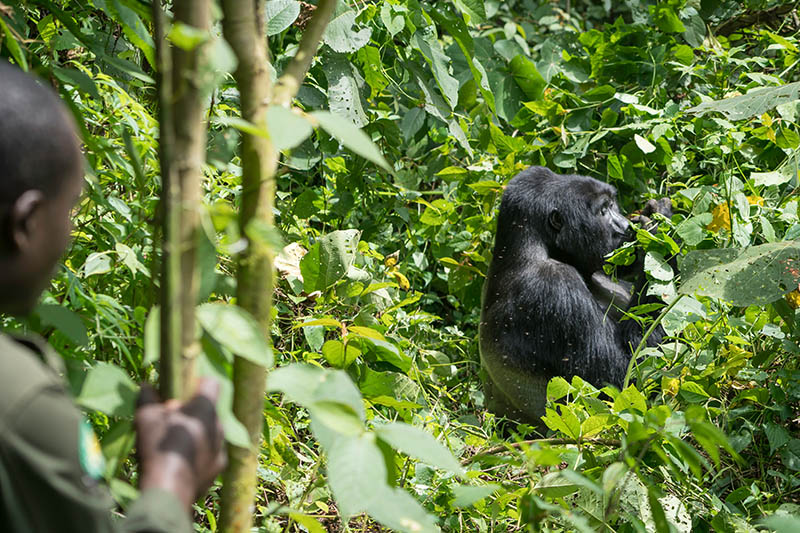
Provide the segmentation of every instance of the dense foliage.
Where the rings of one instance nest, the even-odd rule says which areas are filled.
[[[281,253],[272,332],[277,369],[270,374],[255,524],[259,531],[377,531],[375,521],[399,531],[712,531],[797,530],[800,519],[800,331],[797,326],[800,224],[797,196],[800,137],[800,21],[793,2],[712,0],[635,1],[356,0],[340,3],[296,105],[308,114],[271,112],[268,133],[284,153],[278,184],[277,229],[237,226],[240,169],[238,136],[253,129],[239,117],[231,50],[215,35],[213,92],[200,252],[203,370],[226,381],[221,408],[229,441],[241,444],[247,437],[230,413],[230,362],[233,353],[264,361],[267,345],[247,316],[227,304],[236,292],[231,260],[241,251],[242,235],[269,240]],[[0,5],[0,54],[44,77],[59,90],[79,121],[88,163],[87,192],[77,213],[74,243],[43,302],[29,322],[6,322],[6,327],[40,331],[65,356],[74,392],[101,434],[111,488],[123,507],[133,496],[130,421],[136,380],[157,380],[157,293],[155,281],[159,178],[150,7],[136,0],[33,0]],[[639,232],[637,246],[644,249],[652,288],[667,302],[659,321],[671,337],[658,349],[635,348],[640,358],[624,391],[598,390],[579,379],[551,381],[544,437],[529,427],[499,420],[483,408],[477,340],[481,287],[491,253],[494,219],[504,183],[531,163],[588,175],[616,185],[623,209],[630,213],[650,198],[670,196],[676,213],[657,235]],[[266,31],[277,74],[292,56],[314,5],[293,0],[268,0]],[[381,170],[371,146],[313,112],[325,109],[346,118],[370,136],[393,170]],[[196,515],[197,531],[216,531],[214,490]],[[169,38],[180,47],[202,38],[188,28],[173,27]],[[633,258],[630,246],[610,259],[622,265]],[[665,261],[677,254],[679,273]]]

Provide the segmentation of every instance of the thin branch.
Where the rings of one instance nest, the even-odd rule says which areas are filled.
[[[336,5],[336,0],[320,0],[312,18],[303,34],[299,48],[275,86],[272,102],[282,106],[289,106],[292,99],[297,93],[311,65],[320,43],[323,34]]]
[[[462,466],[466,466],[472,462],[477,458],[506,452],[534,444],[567,445],[596,445],[617,448],[621,447],[621,441],[617,439],[595,438],[597,439],[583,439],[579,440],[568,438],[545,438],[541,439],[535,439],[499,445],[478,453],[462,461]]]

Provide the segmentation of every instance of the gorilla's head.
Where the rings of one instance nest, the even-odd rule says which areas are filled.
[[[624,243],[629,236],[629,223],[620,213],[616,200],[616,190],[613,186],[585,176],[575,175],[559,175],[543,167],[531,167],[510,181],[503,196],[497,233],[499,249],[509,251],[526,243],[542,244],[551,258],[570,264],[587,277],[602,267],[605,256]]]

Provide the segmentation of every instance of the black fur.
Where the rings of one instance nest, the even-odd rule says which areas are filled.
[[[547,382],[554,376],[570,377],[577,375],[597,386],[622,384],[631,354],[642,338],[641,328],[632,320],[620,322],[621,309],[627,309],[631,299],[631,285],[613,282],[602,273],[603,258],[631,237],[627,221],[620,213],[616,203],[616,189],[610,185],[585,176],[556,174],[543,167],[532,167],[517,175],[508,183],[501,202],[493,257],[484,286],[480,332],[481,361],[488,374],[486,390],[489,408],[499,414],[533,422],[543,415]],[[636,286],[639,290],[644,283],[637,281]]]

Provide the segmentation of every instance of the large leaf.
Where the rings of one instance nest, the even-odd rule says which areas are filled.
[[[340,440],[328,451],[328,482],[339,507],[340,514],[344,517],[354,516],[367,510],[375,500],[379,500],[388,489],[387,482],[387,472],[383,456],[375,441],[374,435],[364,434],[359,436]]]
[[[89,409],[97,410],[110,416],[132,416],[134,411],[138,388],[122,369],[109,363],[100,362],[90,369],[82,385],[80,393],[76,399],[78,404]]]
[[[529,100],[541,100],[547,83],[538,71],[534,63],[520,53],[511,60],[510,66],[514,79],[525,94]]]
[[[483,0],[454,0],[454,4],[466,15],[470,24],[477,25],[485,21],[486,17],[486,12]]]
[[[746,94],[711,102],[704,102],[685,111],[689,113],[701,115],[710,112],[720,112],[730,120],[741,120],[760,115],[779,105],[797,100],[800,96],[800,81],[782,86],[762,88],[752,90]]]
[[[267,36],[271,36],[280,33],[286,29],[296,20],[300,13],[300,2],[296,0],[272,0],[266,3]]]
[[[322,237],[311,248],[299,263],[304,282],[304,290],[309,293],[318,290],[325,290],[336,282],[344,277],[348,269],[353,263],[356,253],[356,248],[361,232],[357,230],[342,230],[333,232]]]
[[[40,304],[35,311],[43,325],[53,326],[66,336],[74,343],[80,345],[86,345],[89,341],[86,328],[80,316],[70,309],[62,305],[48,304]]]
[[[696,250],[688,253],[682,265],[683,282],[679,292],[717,298],[729,301],[737,306],[762,305],[773,302],[788,292],[796,288],[800,279],[800,242],[796,241],[765,244],[744,249]]]
[[[266,115],[267,128],[271,139],[276,149],[281,151],[291,149],[297,147],[311,135],[313,131],[312,125],[304,116],[282,106],[269,106]]]
[[[429,433],[417,427],[402,423],[391,423],[374,428],[378,437],[393,447],[432,466],[443,469],[460,476],[464,476],[464,470],[449,450]]]
[[[314,407],[322,405],[321,409],[325,409],[324,404],[336,403],[347,406],[363,424],[366,417],[362,399],[355,385],[347,374],[342,371],[326,369],[304,364],[293,364],[275,370],[269,374],[267,381],[267,389],[271,391],[279,391],[284,393],[289,400],[297,403],[313,411]]]
[[[197,318],[206,333],[219,343],[235,354],[252,362],[270,368],[273,364],[273,355],[272,350],[259,324],[247,311],[237,306],[217,302],[200,305],[197,309]]]
[[[371,161],[387,171],[391,172],[391,168],[383,156],[373,142],[365,133],[344,117],[339,116],[327,111],[317,111],[310,114],[323,129],[343,145],[357,154]]]
[[[490,87],[487,74],[483,66],[474,56],[474,42],[465,23],[462,18],[454,15],[441,7],[430,11],[431,17],[439,23],[456,42],[466,59],[471,72],[476,83],[490,109],[495,112],[495,99]]]
[[[435,79],[443,97],[444,97],[452,111],[458,100],[459,81],[449,73],[449,67],[452,61],[446,54],[442,48],[441,42],[437,39],[435,26],[428,26],[428,27],[420,29],[412,36],[411,45],[419,51],[430,65]]]
[[[355,32],[352,27],[356,24],[356,19],[357,15],[356,11],[348,10],[332,19],[326,28],[323,38],[323,42],[336,52],[343,53],[348,53],[355,52],[368,43],[371,36],[372,30],[367,27],[361,27]]]
[[[323,65],[323,69],[328,82],[328,96],[330,111],[337,116],[347,117],[356,127],[361,128],[367,124],[368,120],[363,108],[359,89],[363,84],[363,80],[358,72],[344,54],[331,54],[326,55]]]

